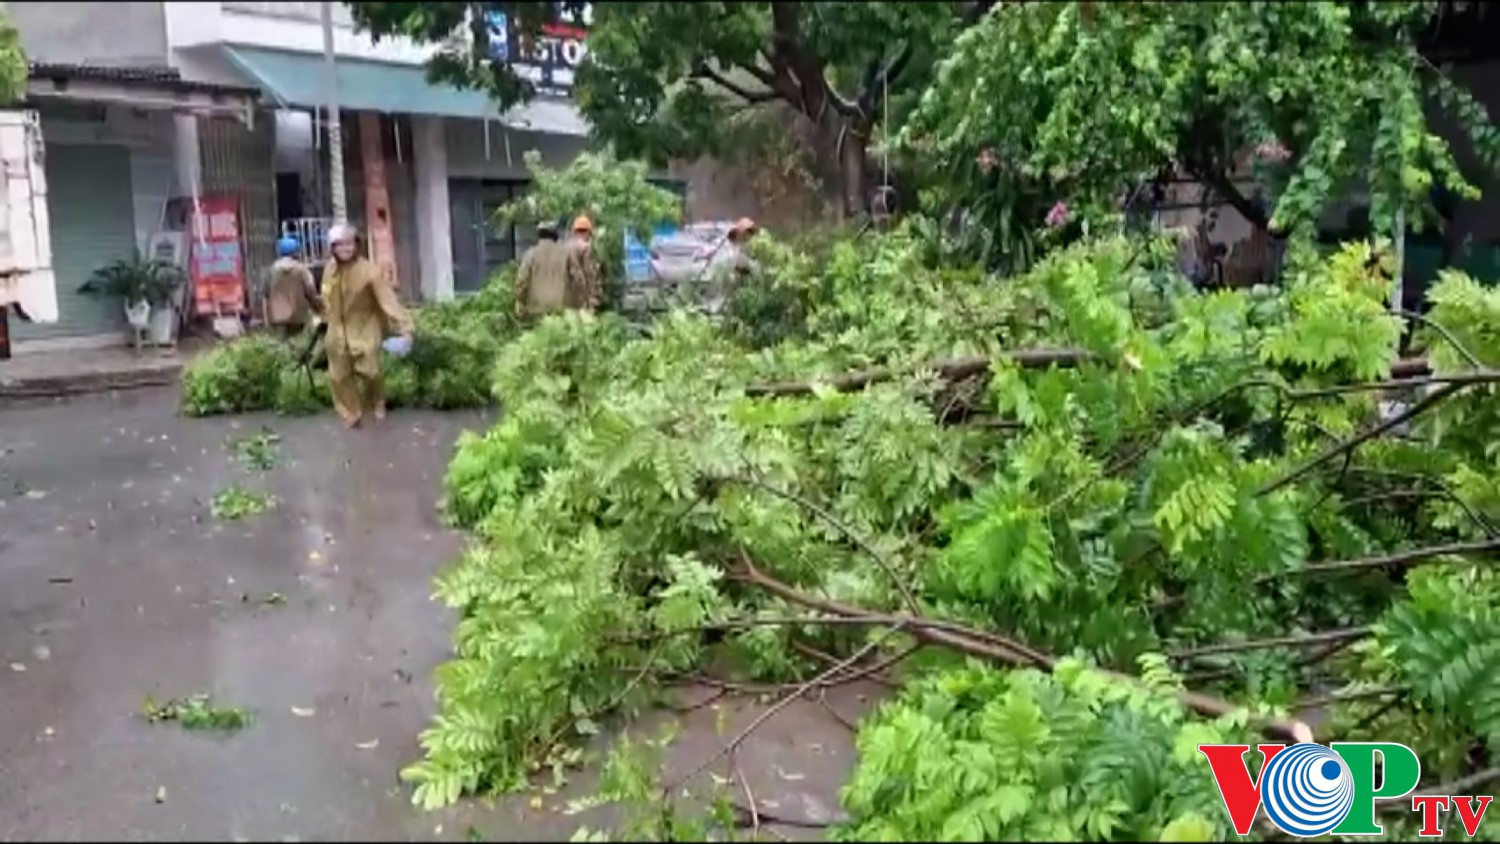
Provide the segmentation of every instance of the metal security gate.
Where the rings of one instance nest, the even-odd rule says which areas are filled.
[[[278,236],[276,213],[274,144],[274,121],[268,112],[256,113],[253,131],[235,120],[202,118],[198,120],[202,176],[201,192],[205,195],[219,194],[239,198],[241,241],[245,259],[246,291],[253,289],[257,281],[275,260],[275,242]]]
[[[136,245],[130,154],[125,146],[48,144],[45,160],[54,269],[58,302],[58,321],[39,325],[12,318],[12,338],[16,341],[124,333],[126,325],[122,303],[110,297],[81,294],[78,289],[94,271],[111,262],[132,258]]]
[[[454,288],[456,292],[473,292],[481,289],[494,273],[519,256],[537,240],[534,227],[500,226],[495,220],[495,213],[504,205],[525,195],[530,185],[529,180],[475,179],[453,179],[449,181],[450,204],[450,220],[454,268]]]

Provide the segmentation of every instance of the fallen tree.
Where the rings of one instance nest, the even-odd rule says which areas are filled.
[[[1402,319],[1385,311],[1379,257],[1358,243],[1329,258],[1297,252],[1283,290],[1198,292],[1177,277],[1161,245],[1109,240],[1075,246],[1004,282],[923,267],[906,232],[837,245],[822,264],[768,265],[772,284],[812,290],[798,337],[752,353],[714,323],[679,311],[657,321],[646,339],[618,318],[554,317],[500,349],[494,382],[507,414],[490,432],[463,437],[446,478],[445,512],[477,539],[438,582],[438,596],[461,612],[453,659],[437,670],[440,716],[421,738],[427,756],[404,772],[420,805],[441,806],[468,792],[518,789],[537,767],[569,759],[568,746],[682,680],[780,695],[755,723],[688,775],[730,760],[752,730],[804,693],[875,677],[901,692],[859,727],[860,764],[843,795],[850,819],[836,834],[859,840],[1208,840],[1227,833],[1221,800],[1195,749],[1198,743],[1403,738],[1417,750],[1433,783],[1483,774],[1482,743],[1500,724],[1500,676],[1488,642],[1500,629],[1495,575],[1500,492],[1495,463],[1499,295],[1455,274],[1434,288],[1421,363],[1397,358]],[[605,775],[607,797],[652,803],[626,835],[681,840],[705,833],[671,808],[687,778],[662,784],[623,762]],[[760,823],[753,801],[720,822]]]

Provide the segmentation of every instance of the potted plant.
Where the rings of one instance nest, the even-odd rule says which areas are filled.
[[[82,293],[119,297],[122,301],[128,322],[138,333],[149,328],[152,343],[165,344],[174,341],[177,324],[176,297],[185,280],[183,270],[172,262],[157,258],[148,259],[137,251],[132,258],[119,260],[98,268],[78,290]]]

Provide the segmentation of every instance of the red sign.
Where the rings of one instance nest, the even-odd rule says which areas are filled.
[[[237,200],[222,196],[201,197],[190,215],[189,240],[189,264],[193,290],[194,310],[197,315],[240,314],[244,308],[245,297],[244,264],[240,235]]]

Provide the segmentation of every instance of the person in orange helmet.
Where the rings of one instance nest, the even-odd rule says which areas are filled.
[[[567,244],[568,253],[566,306],[591,312],[597,309],[602,299],[602,269],[592,248],[593,224],[588,215],[580,215],[573,220],[572,235]]]
[[[758,225],[749,217],[742,217],[730,226],[725,240],[713,256],[709,269],[709,286],[704,299],[705,310],[712,315],[722,311],[737,286],[756,271],[757,266],[746,250],[749,241],[758,231]]]

